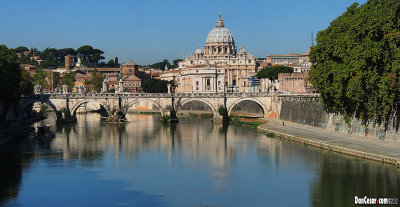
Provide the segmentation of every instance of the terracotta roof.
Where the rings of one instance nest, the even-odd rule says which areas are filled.
[[[20,64],[21,67],[35,67],[36,69],[37,66],[26,64]]]
[[[274,55],[267,55],[270,56],[299,56],[299,54],[295,53],[288,53],[288,54]]]

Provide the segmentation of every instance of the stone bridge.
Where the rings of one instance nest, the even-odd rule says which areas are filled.
[[[177,93],[173,94],[169,93],[110,93],[88,93],[84,94],[72,93],[67,94],[55,93],[41,93],[43,94],[24,95],[20,101],[18,108],[19,118],[24,118],[31,107],[33,103],[39,102],[48,104],[56,112],[58,120],[63,118],[63,113],[67,112],[67,116],[75,117],[77,109],[82,105],[91,102],[98,103],[106,109],[108,116],[114,115],[117,112],[126,114],[129,108],[140,100],[145,100],[153,103],[163,115],[168,114],[173,107],[177,113],[183,105],[192,101],[199,101],[204,103],[210,107],[212,111],[214,119],[221,119],[222,117],[218,112],[219,107],[225,106],[229,116],[234,106],[243,101],[252,101],[258,104],[263,110],[264,117],[268,116],[279,117],[280,106],[277,103],[278,96],[274,94],[246,93],[225,94],[197,93],[192,94],[184,93]]]

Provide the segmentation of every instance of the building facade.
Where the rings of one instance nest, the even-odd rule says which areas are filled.
[[[185,93],[219,93],[224,92],[224,68],[208,67],[193,67],[191,68],[187,68],[181,71],[180,76],[178,76],[177,82],[180,84],[178,88],[178,92]]]
[[[139,72],[138,66],[137,64],[130,60],[129,61],[121,65],[120,70],[117,72],[113,73],[109,73],[105,75],[105,79],[108,87],[108,89],[113,89],[118,90],[119,81],[121,80],[123,81],[123,85],[124,91],[133,93],[142,92],[142,87],[141,83],[143,79],[147,78],[145,73],[140,71]]]
[[[279,90],[284,93],[300,94],[303,93],[313,93],[313,88],[310,82],[307,80],[309,76],[308,72],[305,72],[301,73],[282,73],[278,74],[279,86]]]
[[[224,80],[218,79],[216,88],[221,88],[230,92],[245,92],[244,89],[250,85],[250,78],[256,75],[258,68],[258,63],[254,55],[247,53],[242,45],[238,51],[232,34],[227,28],[226,28],[220,15],[217,21],[216,27],[210,31],[206,39],[206,44],[202,50],[199,46],[194,53],[188,56],[183,60],[179,62],[180,75],[185,74],[183,78],[178,81],[198,80],[209,77],[208,73],[216,68],[221,70],[221,72]],[[187,82],[183,83],[178,83],[178,87],[183,87],[180,91],[188,91],[186,86]],[[201,73],[192,72],[197,70]],[[198,84],[202,84],[201,80]]]

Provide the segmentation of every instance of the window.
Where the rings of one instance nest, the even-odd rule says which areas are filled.
[[[130,69],[129,67],[129,73],[133,72],[132,71],[131,67]]]
[[[139,83],[138,81],[137,86],[140,87],[140,82]]]
[[[235,79],[232,81],[232,85],[235,86],[236,86],[236,79]]]
[[[196,86],[198,86],[199,85],[199,81],[196,81]]]
[[[243,86],[246,87],[246,81],[243,81]]]
[[[210,79],[207,79],[206,81],[206,85],[209,86],[210,86]]]
[[[131,86],[131,83],[129,81],[129,86]]]
[[[135,88],[136,84],[135,81],[134,83],[133,81],[132,86],[134,86]]]

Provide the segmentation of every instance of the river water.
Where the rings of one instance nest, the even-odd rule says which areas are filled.
[[[0,162],[0,205],[11,206],[197,206],[354,206],[354,196],[383,197],[400,197],[400,170],[390,165],[351,157],[275,138],[270,138],[250,128],[217,124],[208,119],[181,118],[179,124],[162,126],[157,115],[127,115],[129,122],[125,124],[106,124],[101,122],[98,114],[78,115],[78,123],[74,125],[55,127],[54,114],[49,113],[49,118],[38,124],[50,123],[57,132],[54,140],[42,140],[28,139],[2,147]]]

